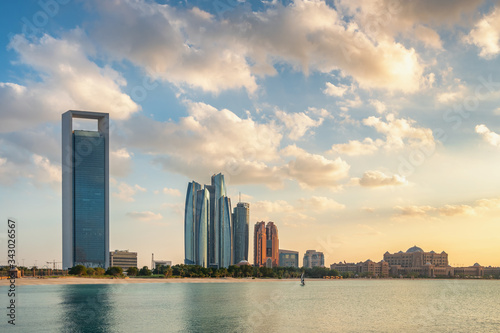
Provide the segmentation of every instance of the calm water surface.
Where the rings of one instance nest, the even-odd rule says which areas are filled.
[[[297,281],[222,283],[184,283],[91,285],[17,286],[18,303],[15,330],[8,326],[6,316],[2,316],[0,331],[39,332],[306,332],[500,332],[500,281],[479,280],[321,280],[306,282],[306,287],[301,287]],[[7,305],[7,287],[0,287],[2,308]]]

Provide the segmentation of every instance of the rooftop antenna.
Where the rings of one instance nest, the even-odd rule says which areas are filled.
[[[241,192],[239,192],[239,201],[241,204]]]

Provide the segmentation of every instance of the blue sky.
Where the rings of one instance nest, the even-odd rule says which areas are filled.
[[[139,265],[149,265],[151,255],[180,264],[183,259],[183,209],[186,186],[191,179],[208,184],[211,174],[224,172],[234,207],[241,191],[243,201],[250,202],[251,231],[255,222],[273,220],[279,228],[280,247],[302,253],[311,248],[325,253],[327,264],[340,261],[382,260],[383,252],[405,250],[415,244],[429,251],[447,251],[453,265],[500,265],[498,215],[500,208],[497,165],[500,161],[500,10],[496,1],[469,0],[419,1],[360,0],[260,1],[227,0],[213,1],[93,1],[45,0],[40,1],[0,2],[0,216],[17,218],[19,222],[18,251],[27,266],[61,259],[61,169],[60,116],[69,109],[109,112],[111,120],[111,249],[127,249],[139,252]],[[92,128],[92,123],[78,123],[79,128]],[[6,246],[5,228],[0,241]]]

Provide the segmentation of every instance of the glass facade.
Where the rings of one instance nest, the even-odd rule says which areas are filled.
[[[74,206],[73,210],[74,218],[73,232],[74,252],[73,254],[75,265],[81,264],[88,267],[105,267],[106,257],[108,254],[105,248],[105,146],[104,137],[100,132],[86,131],[73,131],[73,150],[75,152],[73,163],[74,167],[73,176],[73,197]]]
[[[232,263],[232,237],[231,239],[232,232],[232,228],[231,221],[232,217],[231,210],[231,203],[230,198],[224,196],[220,198],[220,216],[219,214],[220,222],[220,254],[219,261],[220,267],[229,267]]]
[[[236,264],[243,260],[248,261],[249,235],[249,204],[240,202],[234,209],[233,216],[233,263]]]
[[[208,263],[208,233],[210,205],[209,202],[209,193],[207,189],[197,190],[196,214],[195,233],[195,264],[203,267],[207,267]]]
[[[188,184],[185,206],[185,264],[195,264],[195,230],[196,212],[197,192],[201,189],[201,185],[198,183],[193,181]]]
[[[232,250],[233,252],[231,201],[226,195],[226,188],[223,174],[212,175],[211,181],[211,185],[205,185],[202,191],[199,184],[195,182],[189,183],[186,197],[185,212],[185,264],[197,264],[207,267],[227,267],[233,263],[232,258]]]

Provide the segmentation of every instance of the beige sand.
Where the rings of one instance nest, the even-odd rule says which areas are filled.
[[[31,285],[58,285],[62,284],[66,285],[73,284],[117,284],[140,283],[229,283],[248,282],[293,281],[297,279],[272,279],[232,278],[171,278],[167,279],[161,278],[127,278],[123,279],[101,278],[64,277],[58,278],[20,278],[16,279],[16,286]],[[10,281],[3,278],[0,282],[0,286],[6,286],[10,285]]]

